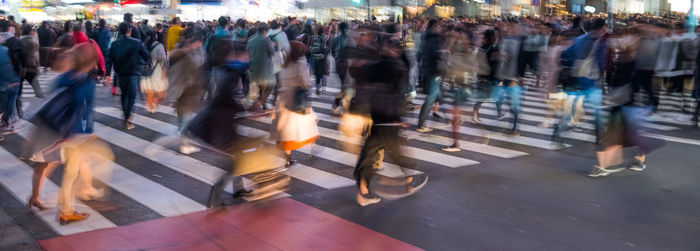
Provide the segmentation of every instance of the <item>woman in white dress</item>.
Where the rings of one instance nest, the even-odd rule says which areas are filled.
[[[280,83],[279,95],[280,96],[275,126],[276,132],[276,140],[280,148],[285,151],[287,159],[286,166],[291,166],[294,162],[291,158],[291,151],[296,150],[310,143],[313,143],[319,136],[317,125],[317,118],[311,107],[308,103],[308,92],[311,87],[311,83],[308,64],[305,57],[306,47],[302,42],[292,41],[290,44],[290,51],[283,65],[279,75]]]
[[[166,74],[167,64],[167,58],[163,44],[163,36],[158,35],[158,33],[151,31],[148,35],[148,39],[146,42],[146,48],[151,52],[151,62],[149,67],[152,67],[153,71],[150,76],[144,76],[141,81],[141,90],[145,95],[147,108],[150,113],[155,113],[155,109],[158,104],[159,100],[164,98],[168,85],[168,79]]]

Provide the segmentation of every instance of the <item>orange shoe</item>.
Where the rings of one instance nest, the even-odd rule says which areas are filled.
[[[70,214],[67,214],[59,213],[59,219],[60,225],[65,225],[70,223],[75,222],[86,220],[89,216],[89,214],[87,213],[78,213],[74,211]]]

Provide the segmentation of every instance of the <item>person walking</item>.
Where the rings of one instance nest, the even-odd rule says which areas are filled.
[[[23,75],[24,67],[26,64],[27,55],[20,39],[15,36],[14,27],[8,20],[0,20],[0,45],[4,46],[8,49],[8,53],[14,74],[20,79]],[[5,95],[4,110],[5,111],[2,116],[2,122],[0,126],[0,131],[3,133],[8,133],[14,131],[13,120],[13,116],[23,117],[21,106],[17,108],[17,100],[21,93],[19,93],[19,79],[14,81],[14,85],[8,85],[4,91]]]
[[[182,24],[179,17],[174,17],[171,23],[171,25],[169,29],[168,27],[167,34],[166,46],[168,52],[172,51],[180,40],[181,34],[183,30]]]
[[[39,67],[39,49],[40,49],[38,41],[35,40],[33,35],[34,33],[32,25],[25,25],[23,28],[23,35],[21,39],[24,49],[27,53],[27,57],[25,70],[25,74],[20,79],[20,84],[19,93],[23,92],[22,91],[22,84],[26,79],[32,87],[37,98],[43,98],[44,96],[43,92],[38,81]],[[17,102],[18,106],[22,103]],[[19,102],[19,96],[18,99]]]
[[[314,77],[315,75],[315,83],[317,97],[325,93],[325,85],[326,87],[325,77],[328,73],[327,56],[329,52],[328,39],[324,32],[324,26],[318,26],[312,37],[311,41],[310,54],[312,58],[311,62],[312,62]]]
[[[401,58],[403,48],[397,43],[389,42],[393,40],[385,39],[383,43],[377,45],[379,52],[380,59],[372,61],[353,61],[351,67],[362,71],[350,70],[352,77],[360,80],[356,86],[357,94],[352,102],[360,107],[350,109],[367,114],[371,117],[373,122],[369,130],[369,134],[364,141],[354,172],[357,188],[356,200],[360,207],[378,203],[382,200],[373,189],[372,182],[377,171],[376,164],[383,162],[383,153],[390,157],[394,162],[403,167],[411,167],[415,164],[402,154],[401,146],[405,144],[405,139],[401,138],[399,134],[400,126],[405,125],[401,121],[401,111],[404,98],[401,92],[408,83],[408,67]],[[423,187],[427,182],[427,176],[408,176],[394,181],[405,187],[406,192],[403,196],[414,193]]]
[[[252,90],[259,90],[250,93],[251,98],[256,100],[251,109],[252,112],[258,112],[260,108],[267,110],[266,105],[267,99],[274,89],[276,84],[276,82],[272,60],[272,58],[275,52],[274,46],[271,40],[267,35],[268,29],[268,25],[264,23],[260,23],[257,27],[257,32],[249,39],[247,47],[251,59],[250,63],[249,76]]]
[[[433,108],[434,103],[438,100],[440,93],[441,80],[438,65],[442,57],[440,51],[443,45],[442,38],[439,32],[439,27],[436,19],[431,19],[428,23],[426,32],[422,41],[419,57],[420,61],[420,73],[423,77],[423,86],[426,97],[420,110],[417,127],[417,131],[422,133],[432,131],[432,128],[425,126],[425,122],[430,112]]]
[[[348,32],[348,23],[343,22],[338,24],[339,34],[334,38],[330,40],[331,46],[331,54],[335,62],[335,70],[340,80],[341,86],[341,91],[337,94],[332,107],[332,112],[337,115],[342,115],[341,102],[346,95],[346,91],[349,87],[348,85],[348,81],[346,78],[348,65],[346,52],[345,51],[345,47],[349,41]]]
[[[280,75],[280,102],[275,122],[276,132],[276,140],[280,148],[285,152],[286,158],[286,166],[289,166],[296,162],[291,159],[291,152],[313,142],[319,138],[319,132],[317,128],[317,118],[310,105],[308,97],[308,93],[311,87],[308,65],[304,56],[307,47],[302,43],[297,41],[292,41],[290,44],[290,51],[283,65]]]
[[[138,93],[138,87],[141,76],[141,68],[148,60],[150,54],[142,43],[138,40],[131,37],[132,26],[124,22],[119,25],[119,39],[116,40],[109,49],[107,64],[109,65],[107,70],[108,74],[111,70],[112,64],[119,82],[119,86],[121,90],[121,103],[124,117],[123,125],[129,131],[135,127],[131,121],[131,114],[136,97]]]
[[[184,154],[190,154],[202,150],[193,145],[184,133],[195,112],[200,109],[203,103],[206,91],[203,73],[203,69],[206,59],[206,55],[203,45],[205,34],[197,28],[193,27],[188,27],[183,33],[183,41],[179,42],[177,47],[168,54],[170,65],[168,72],[169,87],[167,96],[174,100],[179,123],[179,128],[178,133],[183,137],[183,141],[179,151]]]
[[[162,37],[159,37],[155,31],[150,31],[145,45],[150,52],[150,63],[141,81],[141,91],[145,94],[147,109],[150,113],[155,113],[155,110],[158,105],[159,100],[164,98],[168,83],[166,68],[168,68],[167,63],[167,58],[163,44]]]

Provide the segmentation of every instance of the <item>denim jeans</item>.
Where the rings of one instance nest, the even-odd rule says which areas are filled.
[[[121,97],[121,102],[124,115],[124,119],[127,120],[130,118],[137,95],[138,95],[139,85],[141,77],[137,75],[135,76],[119,76],[119,86],[122,92]]]
[[[508,94],[510,98],[511,106],[510,105],[512,116],[513,114],[513,125],[512,130],[516,130],[518,125],[518,117],[521,105],[521,99],[522,87],[516,83],[511,86],[506,87],[506,91]]]
[[[418,128],[423,127],[426,119],[428,115],[432,109],[433,105],[437,100],[440,94],[440,78],[437,76],[426,76],[424,79],[424,86],[426,94],[426,98],[421,108],[419,115]]]
[[[5,124],[9,124],[10,119],[13,114],[15,110],[16,101],[18,94],[18,87],[14,86],[16,87],[11,87],[6,89],[3,93],[4,94],[2,98],[1,102],[3,102],[2,111],[3,111],[2,120]]]

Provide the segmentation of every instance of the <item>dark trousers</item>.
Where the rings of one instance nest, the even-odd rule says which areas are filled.
[[[345,72],[342,72],[337,70],[341,85],[341,89],[340,91],[337,95],[334,101],[333,106],[334,108],[340,106],[341,106],[341,102],[342,100],[345,96],[345,90],[346,86],[345,82],[346,82],[345,78],[346,76]]]
[[[137,97],[139,88],[140,76],[120,76],[118,79],[120,89],[122,93],[121,96],[121,102],[125,120],[129,120],[132,112],[136,97]]]
[[[16,108],[18,115],[22,116],[22,106],[21,95],[23,91],[23,84],[24,80],[27,80],[33,88],[35,96],[41,98],[44,96],[38,81],[36,72],[27,72],[24,76],[20,78],[20,83],[18,93],[16,100]]]
[[[256,102],[253,106],[251,110],[251,111],[255,112],[260,109],[261,105],[264,108],[268,98],[269,98],[270,94],[275,90],[275,85],[258,85],[259,91],[259,95]]]
[[[524,51],[522,53],[522,58],[518,65],[518,72],[519,76],[524,76],[527,67],[529,66],[530,69],[536,74],[538,69],[537,62],[537,61],[539,57],[539,52],[535,51],[536,52]]]
[[[16,101],[18,89],[18,87],[13,87],[7,88],[4,92],[0,92],[0,100],[3,104],[1,109],[3,113],[2,120],[5,124],[9,124],[11,116],[15,110]]]
[[[644,105],[651,106],[655,111],[659,104],[659,98],[655,94],[652,87],[652,79],[654,71],[652,70],[635,70],[635,81],[633,81],[633,89],[636,94],[640,89],[644,90],[647,94],[648,98],[646,102],[642,102]]]
[[[360,185],[360,181],[365,180],[368,185],[374,176],[377,169],[373,168],[376,163],[381,163],[382,157],[380,150],[383,150],[385,156],[390,156],[392,160],[402,167],[411,167],[414,163],[407,158],[401,155],[401,151],[400,147],[403,143],[403,139],[399,135],[399,127],[393,126],[375,126],[373,125],[370,130],[370,134],[365,141],[361,153],[354,170],[354,174],[358,188]]]
[[[322,74],[316,74],[315,77],[315,84],[317,92],[320,92],[322,87],[326,85],[325,81],[324,80],[324,75]]]

